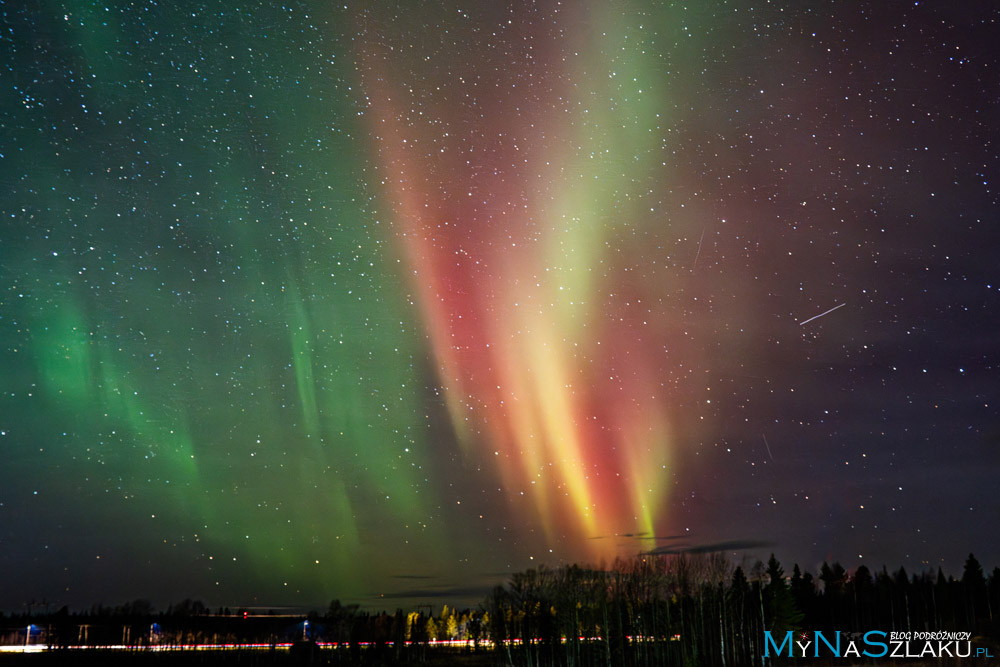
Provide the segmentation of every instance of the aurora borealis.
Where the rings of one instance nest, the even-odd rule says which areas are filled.
[[[986,562],[1000,561],[994,484],[1000,471],[997,354],[1000,297],[997,169],[996,9],[872,3],[634,3],[616,3],[40,3],[3,9],[0,187],[0,571],[19,574],[0,589],[0,606],[196,597],[215,605],[311,605],[339,598],[374,606],[437,597],[466,602],[507,573],[542,563],[596,562],[643,551],[723,550],[758,557],[772,551],[789,562],[955,567],[971,549]]]

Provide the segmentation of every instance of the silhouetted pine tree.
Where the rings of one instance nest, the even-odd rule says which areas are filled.
[[[964,565],[961,583],[967,627],[973,632],[977,632],[980,619],[984,621],[988,618],[988,607],[986,581],[981,565],[971,552]]]
[[[766,614],[765,621],[767,628],[775,636],[782,636],[789,630],[798,630],[804,614],[796,607],[795,600],[784,578],[784,571],[772,552],[768,562],[767,571],[769,581],[764,591]]]

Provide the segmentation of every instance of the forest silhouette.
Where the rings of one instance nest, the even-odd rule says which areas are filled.
[[[987,574],[971,553],[959,578],[946,576],[940,568],[910,575],[904,569],[871,571],[863,565],[849,571],[837,563],[823,563],[816,576],[795,565],[789,576],[773,554],[766,563],[734,562],[720,553],[708,554],[642,555],[596,568],[576,565],[532,569],[513,575],[505,585],[494,588],[477,608],[460,610],[444,606],[438,614],[419,611],[372,612],[334,600],[326,610],[301,616],[225,609],[211,610],[198,601],[185,600],[157,613],[146,600],[74,612],[65,607],[53,613],[0,614],[0,645],[42,643],[54,653],[81,647],[142,653],[154,649],[211,646],[218,651],[251,645],[272,650],[273,661],[252,664],[283,664],[280,660],[342,664],[487,664],[582,667],[602,665],[765,665],[765,631],[778,638],[790,631],[836,633],[962,631],[997,656],[1000,567]],[[239,664],[232,652],[224,664]]]

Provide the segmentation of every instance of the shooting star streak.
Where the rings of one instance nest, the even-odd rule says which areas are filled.
[[[764,443],[768,454],[771,461],[774,462],[774,459],[770,449],[769,446],[768,442],[765,435],[761,434]]]
[[[846,305],[846,302],[838,305],[824,312],[809,318],[799,323],[800,325],[804,325],[812,321],[829,314],[833,312]]]
[[[696,254],[692,263],[691,269],[691,273],[694,273],[697,261],[700,256],[701,251],[706,229],[706,227],[703,227],[703,231],[699,240]]]

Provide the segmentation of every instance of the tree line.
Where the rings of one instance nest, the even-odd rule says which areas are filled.
[[[534,666],[645,665],[763,665],[765,630],[780,638],[789,630],[820,630],[828,633],[876,630],[904,632],[954,630],[995,641],[999,637],[994,615],[1000,611],[1000,568],[994,568],[988,579],[976,558],[969,554],[960,579],[946,577],[941,569],[910,575],[902,568],[890,573],[885,567],[874,573],[863,565],[848,573],[839,563],[823,563],[817,578],[795,565],[789,577],[773,553],[767,563],[735,564],[721,554],[643,556],[617,561],[608,568],[587,568],[574,565],[555,569],[541,568],[516,574],[506,586],[495,588],[484,605],[489,636],[495,643],[498,664]]]
[[[684,554],[676,555],[642,555],[601,567],[570,565],[556,568],[540,567],[513,575],[506,585],[495,587],[477,609],[374,613],[334,600],[326,610],[295,617],[210,609],[198,601],[186,600],[158,613],[145,601],[72,613],[65,607],[53,613],[0,616],[0,644],[44,643],[53,648],[72,646],[125,646],[139,651],[155,645],[258,644],[332,645],[321,661],[348,664],[419,664],[445,648],[483,654],[501,665],[584,667],[602,665],[644,666],[650,665],[763,665],[765,630],[782,637],[788,630],[862,632],[873,630],[910,632],[952,630],[991,640],[1000,638],[995,616],[1000,610],[1000,567],[988,575],[970,553],[960,578],[948,577],[939,569],[910,575],[904,569],[871,571],[863,565],[849,572],[838,563],[824,563],[816,575],[794,566],[789,576],[773,554],[767,563],[735,563],[721,554]]]

